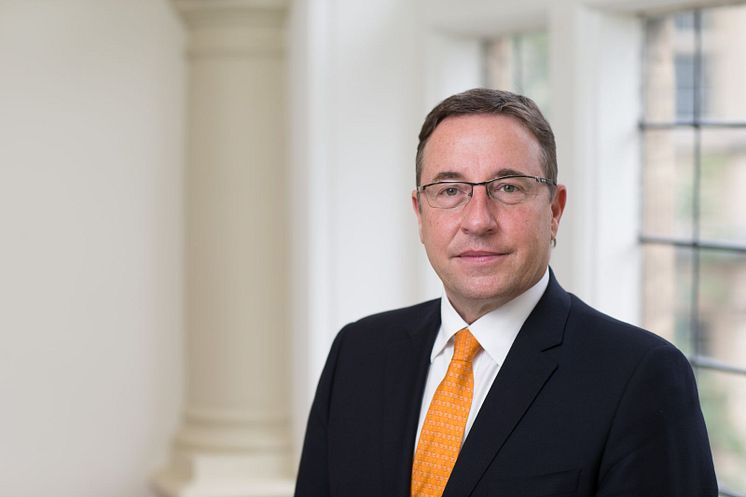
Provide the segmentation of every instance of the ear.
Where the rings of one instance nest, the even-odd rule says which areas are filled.
[[[417,218],[418,225],[418,229],[419,237],[421,242],[423,241],[422,230],[422,211],[420,201],[417,190],[412,191],[411,199],[412,207]]]
[[[566,204],[567,194],[567,190],[565,186],[560,184],[561,185],[557,185],[555,193],[551,202],[551,214],[552,212],[551,230],[553,238],[556,238],[559,227],[560,220]]]

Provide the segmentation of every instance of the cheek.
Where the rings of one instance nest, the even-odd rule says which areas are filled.
[[[453,237],[454,224],[447,219],[443,219],[435,216],[428,216],[422,218],[420,233],[422,241],[425,245],[440,249],[444,249]]]
[[[536,210],[527,208],[518,208],[508,212],[498,218],[502,227],[515,231],[524,232],[532,231],[531,227],[537,227],[540,222],[539,214]]]
[[[549,239],[551,233],[553,220],[550,211],[547,215],[544,210],[527,209],[513,212],[515,215],[504,217],[501,222],[502,229],[510,234],[511,238],[515,240],[523,240],[528,241]]]

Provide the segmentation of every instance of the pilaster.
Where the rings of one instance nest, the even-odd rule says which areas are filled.
[[[186,202],[186,387],[185,409],[182,424],[174,438],[171,464],[155,476],[154,485],[160,495],[186,497],[249,496],[278,497],[292,494],[290,459],[289,376],[290,368],[287,266],[286,118],[284,26],[288,8],[287,1],[251,0],[173,0],[173,5],[182,17],[187,31],[188,95]]]

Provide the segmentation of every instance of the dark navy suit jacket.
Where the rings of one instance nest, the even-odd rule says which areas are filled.
[[[465,441],[443,496],[448,497],[482,496],[525,497],[717,497],[717,488],[709,445],[692,371],[684,355],[658,336],[601,314],[562,289],[551,274],[548,288],[524,324],[494,382]],[[368,317],[344,327],[334,341],[311,408],[296,487],[295,497],[407,497],[410,493],[410,477],[417,424],[432,346],[440,325],[440,304],[437,300]]]

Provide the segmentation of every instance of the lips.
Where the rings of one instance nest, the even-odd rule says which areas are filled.
[[[487,250],[466,250],[458,253],[457,257],[463,261],[468,262],[483,263],[492,262],[504,256],[508,255],[507,252],[502,252]]]

